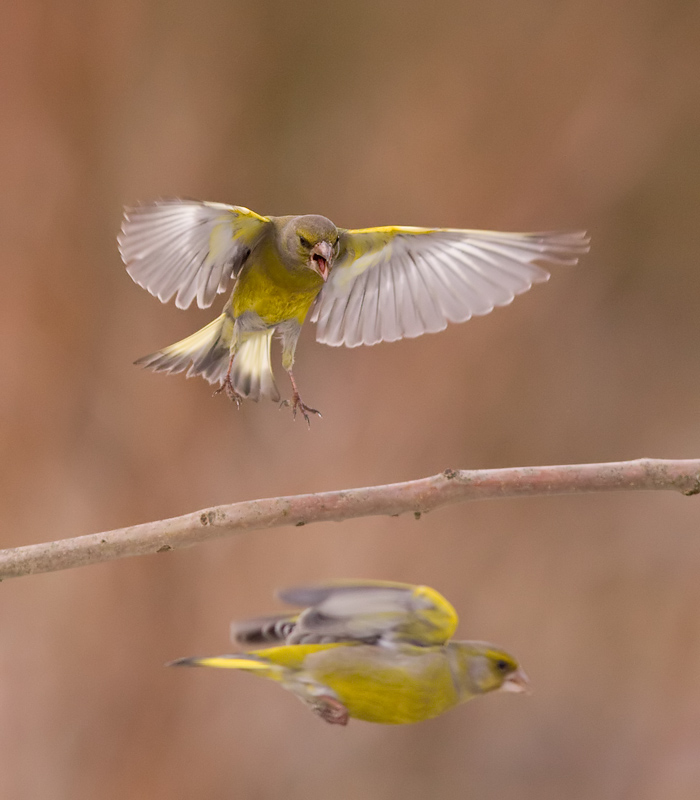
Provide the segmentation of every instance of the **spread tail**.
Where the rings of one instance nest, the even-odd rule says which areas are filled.
[[[159,372],[174,373],[182,372],[189,366],[187,377],[201,375],[211,383],[219,383],[224,377],[228,367],[230,343],[233,335],[234,321],[225,314],[223,314],[190,336],[157,352],[138,359],[135,363]]]
[[[159,372],[178,373],[187,369],[187,377],[202,375],[210,384],[222,383],[227,373],[230,356],[230,346],[234,332],[234,320],[225,313],[190,336],[157,352],[138,359],[135,363]],[[270,352],[273,329],[244,334],[245,338],[238,348],[233,361],[231,379],[235,390],[239,395],[256,401],[261,397],[269,397],[274,401],[279,401],[280,397],[272,371]]]

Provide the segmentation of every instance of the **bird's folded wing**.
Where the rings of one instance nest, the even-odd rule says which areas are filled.
[[[287,638],[287,643],[325,643],[354,641],[375,643],[397,641],[426,646],[444,644],[454,633],[458,620],[456,612],[449,602],[436,591],[428,587],[388,582],[368,581],[295,588],[280,592],[280,598],[287,603],[309,607],[299,614],[294,627]]]
[[[495,307],[510,303],[516,295],[526,291],[534,283],[548,280],[549,274],[543,266],[564,264],[573,265],[590,246],[586,232],[508,233],[470,230],[399,227],[381,227],[341,231],[339,255],[329,277],[314,306],[311,319],[318,324],[317,340],[325,344],[355,346],[412,337],[444,329],[448,322],[464,322],[474,315],[485,315]]]
[[[216,203],[171,199],[125,209],[119,244],[120,253],[130,275],[136,282],[165,303],[175,295],[178,308],[187,308],[195,297],[200,308],[210,307],[217,294],[225,291],[231,277],[236,275],[248,254],[270,223],[269,219],[242,207]]]

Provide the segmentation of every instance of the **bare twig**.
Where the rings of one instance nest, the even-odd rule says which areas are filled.
[[[675,490],[688,496],[700,493],[700,459],[683,460],[640,459],[633,461],[595,464],[458,471],[449,469],[435,476],[401,483],[330,492],[263,499],[210,508],[185,515],[105,532],[51,542],[0,550],[0,580],[98,563],[120,558],[167,551],[239,532],[323,521],[336,521],[372,515],[399,515],[410,511],[417,516],[447,504],[487,498],[630,490]]]

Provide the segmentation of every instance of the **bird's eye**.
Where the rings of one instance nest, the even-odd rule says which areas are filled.
[[[508,662],[502,659],[501,659],[496,662],[496,668],[501,672],[505,672],[509,670],[510,666]]]
[[[303,236],[300,235],[300,242],[304,247],[308,248],[311,246],[309,241]]]

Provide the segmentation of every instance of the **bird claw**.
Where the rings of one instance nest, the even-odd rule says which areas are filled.
[[[236,403],[237,408],[240,409],[242,398],[242,396],[235,391],[230,376],[226,376],[219,387],[214,391],[212,396],[215,396],[223,392],[225,392],[229,400]]]
[[[316,414],[319,418],[323,418],[321,412],[304,404],[297,392],[294,392],[291,403],[285,399],[281,405],[291,406],[292,408],[293,419],[296,419],[297,411],[301,412],[310,430],[310,419],[309,414]]]
[[[338,700],[328,695],[322,695],[315,698],[312,708],[315,713],[330,724],[347,725],[349,720],[349,713],[347,708]]]

